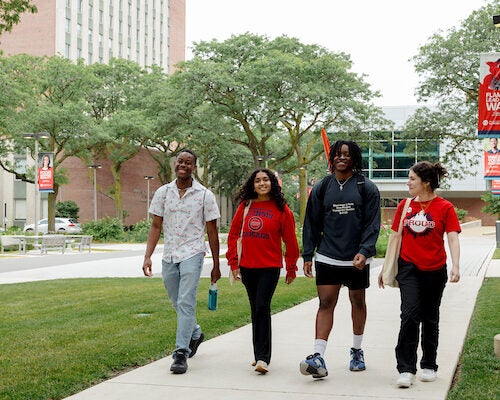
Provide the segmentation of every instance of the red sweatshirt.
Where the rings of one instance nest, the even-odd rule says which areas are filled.
[[[242,246],[241,267],[254,268],[283,267],[282,240],[287,248],[284,255],[287,273],[295,277],[296,265],[299,255],[299,249],[296,236],[294,215],[286,204],[283,212],[279,210],[274,201],[257,201],[253,200],[246,217],[243,231]],[[238,268],[237,241],[240,235],[245,202],[241,202],[233,219],[228,236],[228,250],[226,254],[229,265],[233,271]]]

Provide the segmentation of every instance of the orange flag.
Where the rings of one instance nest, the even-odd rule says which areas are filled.
[[[330,144],[327,135],[326,130],[323,128],[321,128],[321,133],[323,144],[327,162],[328,163],[328,167],[330,167],[329,155],[330,151]]]

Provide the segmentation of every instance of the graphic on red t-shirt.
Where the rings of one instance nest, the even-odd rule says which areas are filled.
[[[430,234],[435,227],[435,223],[430,215],[422,210],[421,211],[411,214],[408,219],[404,220],[404,226],[407,227],[409,232],[415,237],[419,236],[417,235],[424,236]]]

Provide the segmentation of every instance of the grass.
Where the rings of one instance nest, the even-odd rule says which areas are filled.
[[[88,279],[60,280],[3,285],[0,295],[0,399],[19,400],[61,399],[135,367],[141,366],[170,354],[175,347],[175,314],[168,301],[160,279],[128,278]],[[454,382],[448,396],[447,400],[486,400],[500,398],[500,388],[498,381],[500,362],[493,354],[493,337],[498,333],[498,294],[500,290],[500,278],[487,278],[480,289]],[[247,296],[241,283],[230,287],[227,279],[219,281],[219,311],[209,311],[207,306],[208,278],[202,278],[198,298],[198,319],[208,339],[227,332],[250,322]],[[291,287],[280,281],[273,300],[273,312],[279,312],[316,296],[314,280],[298,278]]]
[[[493,349],[493,337],[499,333],[499,306],[500,278],[486,278],[479,292],[468,333],[452,387],[448,395],[447,400],[483,400],[500,399],[500,389],[499,380],[500,360],[495,357]]]
[[[143,365],[170,354],[175,346],[176,316],[166,296],[161,279],[127,278],[87,279],[59,280],[3,285],[0,294],[0,399],[18,400],[57,399],[64,398],[127,370]],[[222,334],[249,323],[249,307],[244,287],[240,284],[230,286],[227,279],[219,280],[219,298],[218,311],[209,311],[207,306],[209,279],[202,277],[198,297],[198,320],[208,339]],[[273,300],[273,312],[279,312],[316,296],[316,288],[313,280],[298,278],[291,287],[280,281]]]

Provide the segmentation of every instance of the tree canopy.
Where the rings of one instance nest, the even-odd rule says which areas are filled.
[[[13,26],[20,22],[20,14],[27,12],[32,13],[37,13],[37,8],[31,0],[0,0],[0,35],[4,32],[8,32],[12,30]]]
[[[216,40],[196,43],[193,50],[193,59],[180,64],[179,71],[172,78],[182,90],[177,97],[196,108],[203,107],[205,103],[210,103],[209,111],[216,114],[226,125],[226,131],[214,131],[231,143],[244,148],[254,166],[259,166],[262,160],[270,160],[269,166],[285,173],[293,173],[300,176],[301,220],[304,214],[307,195],[306,167],[323,154],[319,131],[323,127],[339,138],[343,135],[368,136],[368,132],[386,125],[380,109],[376,108],[370,101],[379,94],[371,90],[364,77],[351,71],[351,62],[349,56],[343,53],[334,53],[320,46],[302,44],[298,39],[281,36],[271,40],[266,37],[248,33],[232,37],[222,42]]]
[[[457,27],[453,27],[445,32],[439,32],[431,36],[426,44],[421,47],[418,54],[413,59],[416,71],[422,79],[417,91],[419,100],[427,102],[432,106],[421,108],[408,122],[405,128],[406,135],[410,137],[418,136],[444,144],[445,151],[442,158],[451,174],[456,177],[461,177],[470,172],[470,165],[476,165],[479,161],[478,154],[477,125],[480,54],[499,51],[500,30],[492,24],[492,15],[498,14],[500,7],[500,0],[493,0],[489,4],[474,12]],[[457,158],[457,153],[462,155]]]

